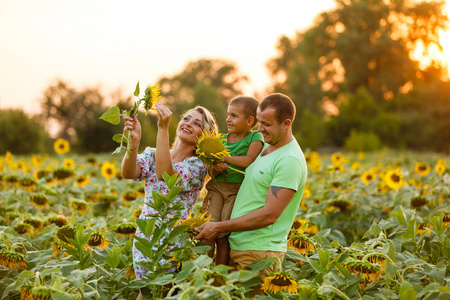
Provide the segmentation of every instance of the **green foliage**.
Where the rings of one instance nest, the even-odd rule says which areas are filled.
[[[220,97],[219,92],[217,88],[206,84],[202,82],[198,82],[194,88],[193,93],[195,105],[201,105],[209,110],[214,113],[220,132],[226,132],[227,130],[226,122],[227,114],[227,106],[225,102],[220,101]]]
[[[361,151],[365,152],[369,152],[381,149],[381,142],[377,135],[372,132],[366,133],[357,132],[356,130],[352,130],[350,136],[345,141],[345,150],[352,152],[357,152]]]
[[[11,109],[0,110],[0,134],[1,138],[0,149],[0,153],[5,153],[9,151],[16,154],[40,153],[46,151],[45,146],[48,139],[47,133],[45,132],[44,127],[37,117],[30,117],[21,110]]]
[[[322,117],[312,113],[305,109],[300,117],[299,115],[294,122],[294,126],[293,131],[303,150],[304,149],[310,149],[314,150],[329,143],[326,124]]]

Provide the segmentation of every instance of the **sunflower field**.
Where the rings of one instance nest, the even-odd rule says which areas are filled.
[[[182,207],[174,201],[180,189],[177,175],[164,177],[170,190],[167,195],[154,194],[157,215],[147,221],[138,219],[144,200],[144,183],[121,178],[120,172],[121,157],[108,155],[71,155],[69,143],[61,139],[55,142],[55,155],[16,156],[10,152],[0,157],[0,299],[135,299],[140,288],[146,299],[450,299],[449,261],[450,257],[450,175],[447,167],[448,157],[431,153],[396,152],[388,150],[371,153],[335,153],[329,154],[307,153],[308,179],[302,202],[288,238],[288,249],[280,270],[273,273],[261,283],[256,274],[277,261],[269,259],[259,261],[249,266],[248,270],[234,271],[224,265],[216,266],[206,254],[210,248],[193,239],[194,228],[209,220],[201,211],[201,198],[188,219],[168,218],[167,214],[181,211]],[[142,265],[154,273],[144,280],[135,280],[131,252],[133,240],[139,250],[153,260]],[[252,286],[259,284],[266,295],[249,296]],[[138,226],[148,239],[135,237],[134,232]]]

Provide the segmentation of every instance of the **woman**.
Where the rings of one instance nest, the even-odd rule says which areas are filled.
[[[166,106],[158,103],[154,105],[158,116],[156,148],[147,147],[139,156],[137,152],[141,138],[141,127],[137,118],[124,117],[124,133],[131,131],[131,137],[129,142],[130,148],[129,156],[125,155],[122,164],[122,174],[123,178],[145,180],[145,203],[153,203],[152,192],[167,194],[168,190],[162,176],[165,171],[170,175],[177,173],[182,177],[183,188],[177,197],[177,202],[184,202],[184,208],[181,213],[182,218],[186,218],[192,209],[203,186],[207,170],[205,166],[195,154],[196,142],[203,132],[218,131],[215,119],[206,108],[198,106],[186,112],[182,117],[176,129],[176,138],[171,150],[169,143],[169,125],[172,113]],[[135,263],[149,260],[133,246],[133,259],[136,279],[142,279],[149,271]],[[154,213],[153,209],[145,204],[139,218],[147,219],[146,215]],[[135,234],[140,237],[145,237],[138,228]]]

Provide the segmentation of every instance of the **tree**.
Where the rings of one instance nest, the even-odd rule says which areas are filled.
[[[317,18],[314,26],[302,33],[298,32],[294,38],[281,37],[278,42],[279,56],[270,60],[267,65],[275,83],[273,90],[288,93],[300,109],[307,109],[314,113],[323,113],[323,103],[334,102],[342,92],[355,93],[360,87],[364,87],[373,95],[378,103],[394,98],[406,84],[416,84],[423,76],[423,72],[418,68],[418,63],[410,58],[410,52],[417,44],[424,44],[425,50],[432,45],[439,45],[439,30],[447,28],[448,18],[442,12],[442,2],[434,1],[418,3],[404,0],[336,0],[337,9],[323,13]]]
[[[225,107],[230,99],[242,93],[240,86],[241,83],[248,80],[246,76],[239,74],[238,70],[234,63],[217,59],[200,59],[189,63],[182,72],[171,77],[164,77],[160,79],[161,92],[164,96],[164,99],[174,113],[179,115],[183,113],[188,109],[198,104],[194,92],[196,88],[199,88],[199,83],[213,88],[217,91],[217,95],[212,101],[219,101]]]
[[[43,128],[42,124],[37,117],[29,117],[23,110],[13,109],[9,109],[5,110],[0,110],[0,134],[1,138],[0,149],[0,153],[4,154],[7,150],[15,154],[23,154],[40,153],[45,151],[45,147],[48,136]]]

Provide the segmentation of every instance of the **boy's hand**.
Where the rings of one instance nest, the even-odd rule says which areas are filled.
[[[214,171],[217,171],[215,172],[220,173],[226,171],[228,168],[228,166],[224,163],[220,161],[218,161],[216,162],[218,163],[214,162],[213,167]]]

